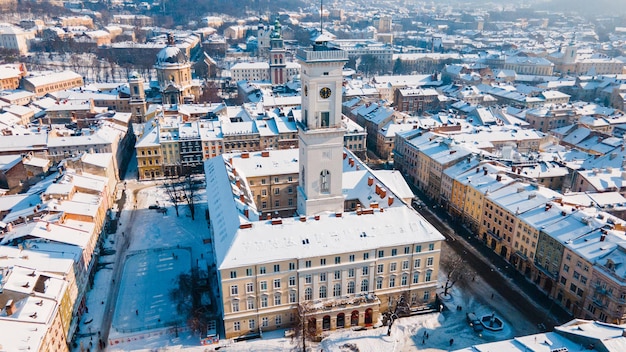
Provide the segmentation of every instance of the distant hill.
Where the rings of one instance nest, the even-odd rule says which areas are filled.
[[[576,11],[582,15],[590,14],[595,15],[599,14],[612,15],[626,15],[626,1],[622,0],[551,0],[537,6],[539,7],[561,12]]]

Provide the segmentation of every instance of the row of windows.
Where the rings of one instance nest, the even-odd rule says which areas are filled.
[[[259,268],[259,275],[267,274],[267,269],[264,265]],[[342,261],[341,256],[334,256],[334,264],[341,264]],[[427,266],[432,266],[434,262],[434,257],[427,257]],[[305,268],[312,268],[312,260],[305,260]],[[230,271],[230,278],[233,279],[237,278],[237,270]],[[324,266],[327,265],[327,258],[320,258],[320,266]],[[253,276],[253,272],[252,268],[246,268],[246,276]],[[415,252],[418,253],[422,252],[422,245],[415,245]],[[385,250],[378,250],[378,258],[381,258],[385,256]],[[348,256],[349,262],[354,262],[357,257],[353,254]],[[398,249],[392,249],[390,253],[392,257],[398,255]],[[280,272],[280,264],[276,264],[273,266],[274,272]],[[433,251],[435,248],[434,242],[427,245],[429,251]],[[404,254],[410,254],[411,248],[410,246],[404,247]],[[295,263],[289,263],[289,271],[295,270]],[[363,260],[369,260],[369,253],[363,253]],[[416,263],[420,261],[420,259],[416,259]],[[403,263],[403,269],[406,264]],[[408,261],[405,261],[407,264],[408,269]],[[391,263],[394,265],[397,263]]]
[[[256,320],[254,319],[249,319],[248,322],[248,329],[252,330],[256,329]],[[283,315],[276,315],[274,318],[275,325],[281,325],[283,321],[282,316]],[[261,327],[268,327],[269,325],[269,318],[264,316],[261,320]],[[236,331],[241,331],[241,322],[239,321],[235,321],[237,322],[233,322],[233,330]],[[293,322],[295,320],[293,315],[291,315],[290,318],[290,322]]]

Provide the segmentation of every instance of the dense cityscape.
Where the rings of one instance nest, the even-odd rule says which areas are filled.
[[[616,1],[531,0],[519,2],[457,1],[200,1],[0,0],[0,351],[464,351],[626,351],[626,5]]]

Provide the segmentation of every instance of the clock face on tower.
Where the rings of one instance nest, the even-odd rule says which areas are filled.
[[[327,87],[323,87],[325,88],[321,88],[319,93],[321,98],[326,99],[328,99],[331,95],[331,89]]]

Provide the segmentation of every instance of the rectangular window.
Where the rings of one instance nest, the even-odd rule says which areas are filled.
[[[289,294],[289,302],[291,303],[295,303],[296,301],[296,292],[294,291],[290,291]]]
[[[414,268],[419,268],[421,265],[421,259],[417,258],[419,259],[415,259],[414,262]]]
[[[384,269],[384,265],[382,264],[378,264],[377,267],[377,273],[383,273]]]
[[[363,260],[368,260],[369,258],[369,253],[364,253],[363,256]]]
[[[247,302],[247,309],[249,310],[253,310],[254,308],[254,300],[250,299]]]
[[[269,321],[268,317],[263,317],[262,320],[262,327],[268,327],[269,325]]]
[[[419,283],[419,272],[414,272],[413,277],[413,284],[415,284]]]
[[[397,254],[397,249],[392,249],[391,252],[391,256],[396,256]]]
[[[276,306],[281,305],[281,295],[278,294],[274,296],[274,305]]]
[[[415,247],[415,251],[416,253],[420,253],[422,250],[421,245],[416,245]]]
[[[233,330],[236,331],[240,331],[240,322],[234,322],[233,325]]]
[[[277,325],[281,325],[282,323],[282,316],[280,315],[276,315],[275,320],[275,324]]]
[[[341,271],[337,270],[335,271],[334,272],[334,279],[337,280],[341,279]]]
[[[249,329],[255,329],[255,321],[254,319],[250,319],[249,322]]]
[[[296,280],[295,276],[291,276],[290,278],[289,276],[289,286],[295,286],[296,284]]]
[[[279,264],[275,264],[273,267],[273,271],[276,272],[280,272],[280,266]]]
[[[254,291],[254,287],[253,283],[247,283],[246,286],[246,292],[249,293],[250,293]]]
[[[251,268],[247,268],[246,271],[246,276],[252,276],[253,274],[252,270]]]
[[[320,273],[319,276],[319,280],[323,282],[327,281],[326,280],[326,273]]]
[[[306,268],[310,268],[311,266],[311,262],[310,260],[306,260],[305,262],[305,266]]]
[[[232,302],[232,312],[239,312],[239,302],[240,301],[236,300]]]
[[[384,250],[379,250],[378,253],[378,258],[383,258],[384,256]]]
[[[341,262],[341,257],[337,256],[335,258],[335,264],[340,264]]]
[[[276,288],[280,288],[281,286],[281,280],[279,279],[274,279],[273,282],[273,286],[276,290]]]
[[[369,275],[369,268],[368,266],[364,266],[363,268],[362,266],[362,275],[365,276]]]
[[[435,245],[436,244],[432,243],[428,245],[429,249],[427,250],[432,251],[435,249]]]
[[[307,284],[311,284],[312,282],[312,275],[308,274],[306,275],[305,276],[305,283]]]
[[[349,261],[352,262],[356,261],[355,260],[355,255],[353,254],[352,253],[349,257]]]
[[[389,280],[389,287],[391,288],[395,287],[395,276],[391,276]]]
[[[390,270],[391,272],[395,272],[397,268],[397,263],[393,262],[395,263],[390,263]]]
[[[570,286],[570,291],[572,292],[576,292],[577,286],[575,284],[571,283]]]
[[[434,258],[435,257],[428,257],[427,260],[427,265],[428,267],[433,266]]]
[[[289,269],[290,271],[295,270],[295,263],[291,262],[290,264],[289,262]]]
[[[261,299],[261,307],[264,308],[268,307],[268,300],[267,296],[262,296]]]
[[[235,271],[231,271],[230,274],[230,278],[233,279],[237,277],[237,272]]]
[[[280,189],[279,188],[275,188],[274,190],[274,194],[277,195],[279,195],[280,191]]]
[[[263,266],[259,268],[259,273],[262,274],[266,274],[266,268],[267,267]]]
[[[430,297],[430,291],[425,291],[423,297],[424,301],[428,301]]]
[[[569,267],[566,263],[563,267],[563,271],[568,272],[569,272]]]
[[[432,273],[431,271],[427,271],[425,276],[425,280],[426,282],[430,282],[431,281],[431,277]]]
[[[577,280],[580,278],[580,274],[576,271],[574,271],[573,274],[573,278]]]
[[[356,269],[352,268],[348,270],[348,276],[349,278],[353,278],[355,275],[355,270]]]
[[[409,261],[407,260],[405,261],[403,261],[402,264],[402,270],[408,270],[409,268]]]
[[[321,266],[325,266],[326,264],[326,260],[327,259],[324,258],[320,259],[320,264]]]
[[[410,247],[404,247],[404,254],[410,254]]]
[[[231,295],[238,295],[238,286],[236,285],[232,285],[231,288]]]
[[[260,283],[260,287],[261,291],[266,291],[267,289],[267,281],[261,281]]]

